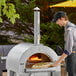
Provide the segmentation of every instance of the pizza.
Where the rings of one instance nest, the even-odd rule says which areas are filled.
[[[40,62],[42,63],[37,63],[32,66],[33,69],[37,69],[44,68],[52,67],[53,63],[51,62]]]

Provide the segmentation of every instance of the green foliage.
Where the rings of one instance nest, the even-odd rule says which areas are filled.
[[[5,15],[14,25],[16,17],[17,18],[21,18],[18,16],[20,15],[16,13],[16,10],[14,4],[10,3],[6,3],[6,0],[0,0],[0,22],[3,22],[3,20],[1,16]]]
[[[4,22],[3,21],[1,17],[2,15],[2,6],[4,6],[6,1],[7,0],[0,0],[0,22]]]
[[[23,22],[27,22],[32,23],[34,18],[32,17],[34,16],[33,13],[34,11],[33,10],[36,5],[35,2],[35,0],[32,0],[27,3],[25,2],[20,1],[22,0],[15,0],[16,4],[16,8],[18,13],[19,13],[21,18],[19,19]]]
[[[2,24],[3,21],[1,17],[0,16],[0,21]]]
[[[34,37],[32,35],[28,35],[26,38],[25,36],[23,41],[25,42],[29,42],[34,43]]]
[[[49,47],[53,47],[51,48],[55,49],[56,45],[61,45],[59,46],[63,47],[64,41],[63,37],[64,39],[63,32],[63,28],[62,28],[57,25],[53,23],[48,23],[44,24],[45,23],[41,24],[41,30],[44,32],[41,32],[41,43],[42,43],[49,46]]]

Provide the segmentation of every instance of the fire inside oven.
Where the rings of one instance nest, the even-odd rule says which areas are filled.
[[[26,65],[26,68],[32,68],[34,66],[32,65],[43,63],[47,63],[52,62],[52,59],[48,58],[50,57],[46,55],[41,53],[38,53],[34,54],[28,58]]]

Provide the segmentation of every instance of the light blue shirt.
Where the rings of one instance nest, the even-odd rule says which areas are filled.
[[[65,27],[64,39],[65,41],[64,47],[66,51],[67,50],[70,54],[72,51],[76,51],[76,25],[70,22],[69,21]]]

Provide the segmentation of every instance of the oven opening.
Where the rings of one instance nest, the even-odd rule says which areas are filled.
[[[37,69],[37,65],[40,65],[45,64],[43,65],[48,64],[53,61],[51,60],[53,59],[48,58],[50,57],[46,55],[41,53],[38,53],[34,54],[28,58],[26,64],[26,68],[35,68],[35,65]],[[40,66],[39,67],[40,69]]]

